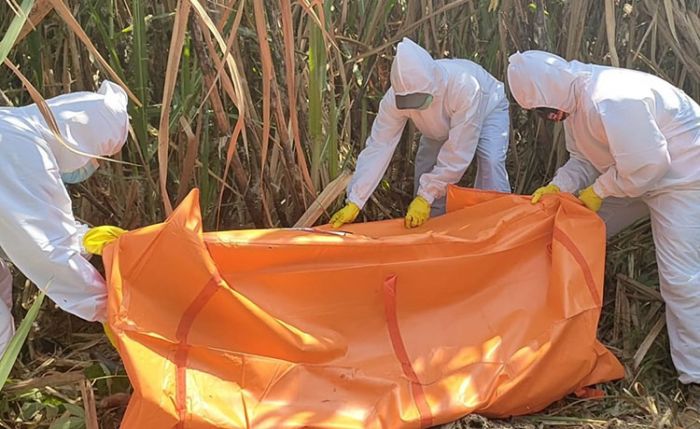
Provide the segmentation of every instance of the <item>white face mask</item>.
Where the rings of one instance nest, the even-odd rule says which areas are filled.
[[[69,184],[74,184],[82,182],[86,180],[96,171],[99,166],[99,162],[95,159],[91,159],[86,165],[76,170],[69,172],[65,173],[61,173],[61,178],[64,183]]]

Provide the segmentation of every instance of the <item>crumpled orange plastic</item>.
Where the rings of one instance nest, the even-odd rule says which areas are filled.
[[[602,300],[605,241],[604,226],[598,217],[566,193],[532,205],[528,196],[509,195],[450,187],[447,213],[413,230],[405,230],[402,219],[343,226],[343,232],[327,228],[250,230],[203,233],[197,191],[191,193],[166,222],[129,232],[104,251],[109,287],[109,320],[134,389],[121,428],[416,428],[448,422],[472,412],[498,417],[533,413],[584,387],[624,376],[618,360],[595,338]]]

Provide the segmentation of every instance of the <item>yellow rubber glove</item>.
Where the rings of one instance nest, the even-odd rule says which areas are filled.
[[[578,196],[579,200],[587,207],[595,212],[599,211],[601,207],[603,199],[594,192],[592,185],[580,191]]]
[[[360,212],[360,208],[354,203],[350,202],[337,212],[331,217],[330,222],[332,228],[340,228],[343,224],[352,223],[356,218]]]
[[[543,196],[549,194],[560,193],[560,188],[556,185],[550,184],[543,187],[538,188],[532,195],[531,203],[534,204],[540,201]]]
[[[105,334],[107,337],[110,343],[115,349],[117,348],[116,343],[116,339],[115,335],[107,323],[103,323],[103,327]]]
[[[92,228],[83,236],[83,247],[88,253],[101,255],[105,246],[116,240],[118,237],[127,232],[128,231],[115,226],[105,225]]]
[[[429,218],[431,206],[426,199],[417,195],[411,203],[408,208],[404,223],[406,228],[413,228],[421,225]]]

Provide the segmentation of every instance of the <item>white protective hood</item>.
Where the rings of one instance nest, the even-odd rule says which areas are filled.
[[[121,87],[110,81],[104,80],[97,92],[77,92],[50,98],[47,103],[55,118],[65,143],[78,151],[92,155],[103,156],[110,156],[120,151],[126,140],[128,129],[127,94]],[[58,141],[46,124],[35,104],[18,109],[18,114],[25,117],[37,130],[46,141],[53,153],[61,173],[70,172],[83,167],[90,159],[71,151]]]
[[[576,83],[590,75],[587,65],[576,61],[569,62],[558,56],[547,52],[539,51],[528,51],[524,53],[516,53],[510,56],[507,77],[511,93],[521,107],[528,109],[543,107],[555,108],[570,113],[574,112],[576,105]]]
[[[420,93],[429,94],[435,96],[438,91],[438,85],[442,81],[439,66],[427,51],[410,39],[404,38],[397,46],[397,52],[391,67],[391,85],[396,95],[403,95],[415,93]]]

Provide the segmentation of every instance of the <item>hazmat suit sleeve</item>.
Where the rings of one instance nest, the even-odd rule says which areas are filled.
[[[564,126],[566,142],[566,148],[570,155],[569,159],[563,166],[558,169],[554,178],[551,183],[559,187],[562,192],[573,193],[592,184],[600,174],[594,166],[580,154],[575,140],[566,123]]]
[[[99,273],[81,254],[80,231],[72,213],[71,200],[60,178],[60,174],[52,155],[46,147],[27,141],[1,141],[1,143],[14,145],[17,156],[4,161],[3,170],[0,175],[3,184],[0,188],[0,201],[4,202],[0,221],[0,245],[18,269],[50,297],[60,308],[88,321],[104,321],[106,316],[106,289],[104,280]]]
[[[653,187],[657,181],[664,177],[670,168],[671,161],[666,139],[661,132],[649,107],[643,100],[605,100],[598,105],[602,123],[608,140],[609,147],[614,163],[609,169],[600,175],[593,185],[594,192],[602,198],[611,197],[639,197]]]
[[[395,107],[394,89],[389,89],[381,101],[378,114],[372,126],[371,134],[367,140],[366,146],[361,152],[357,160],[355,172],[347,189],[347,201],[356,204],[359,208],[363,207],[382,178],[390,162],[392,156],[399,141],[408,117],[403,114]]]
[[[477,147],[482,125],[482,118],[480,118],[480,107],[482,99],[482,94],[478,87],[463,89],[460,94],[451,96],[460,101],[451,117],[450,130],[447,139],[441,148],[437,158],[436,164],[432,171],[421,176],[417,195],[421,196],[432,204],[435,199],[440,198],[446,194],[447,186],[458,182],[464,174],[474,157]]]

